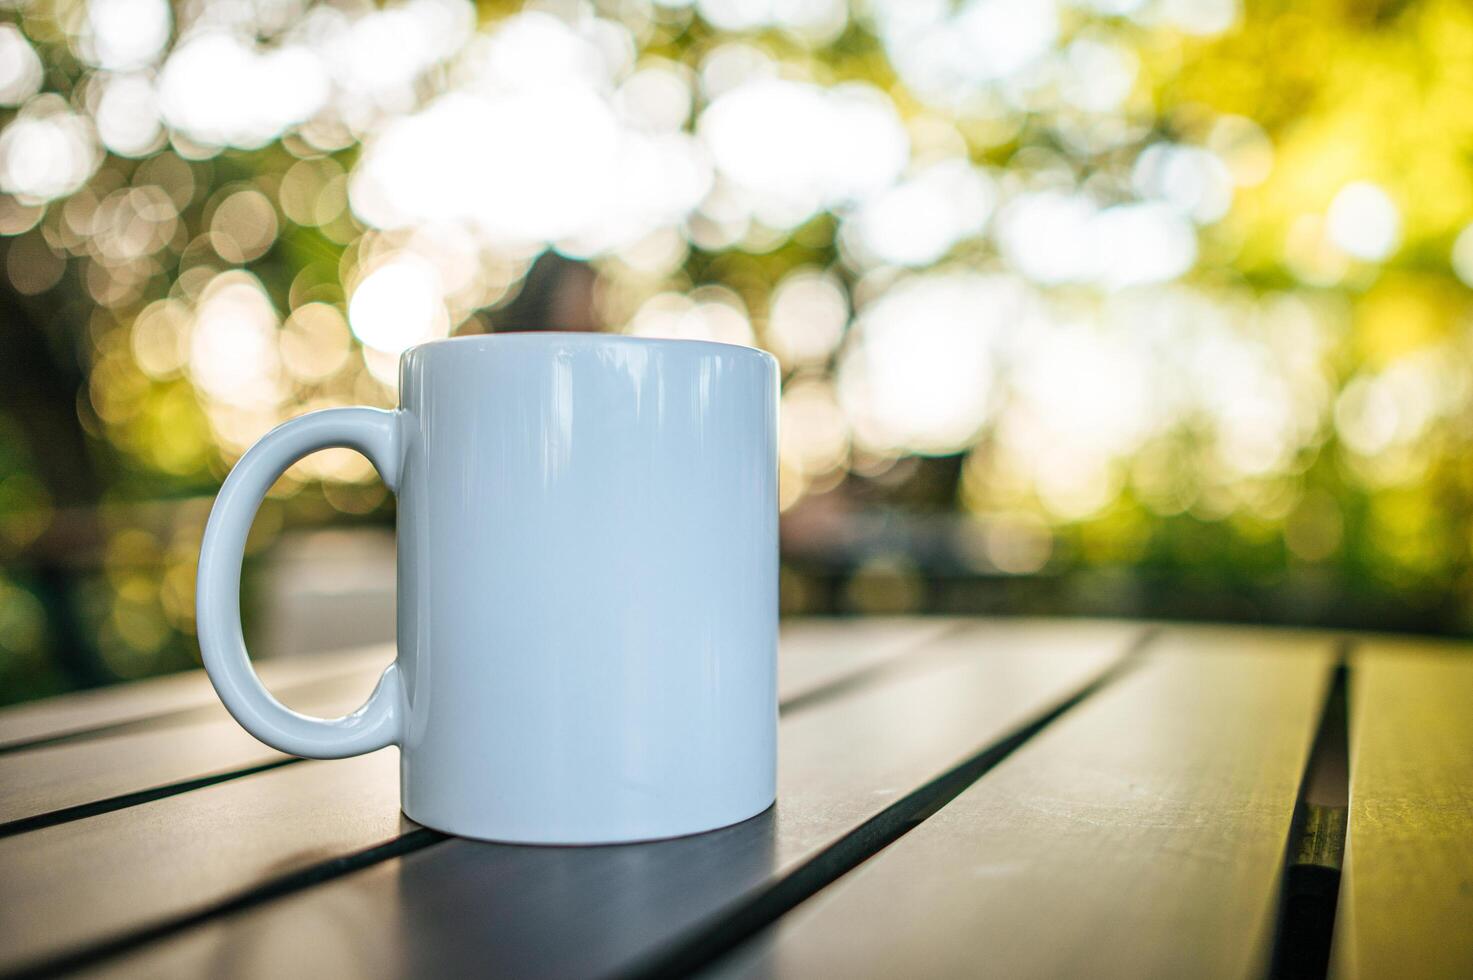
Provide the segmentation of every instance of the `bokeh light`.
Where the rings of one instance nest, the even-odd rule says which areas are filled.
[[[821,210],[834,208],[886,187],[903,171],[908,151],[908,138],[897,112],[884,94],[867,85],[851,84],[828,88],[777,78],[757,78],[718,95],[701,115],[699,128],[719,171],[747,202],[753,218],[776,228],[794,228]]]
[[[197,514],[145,529],[143,518],[101,522],[93,576],[60,601],[25,576],[45,558],[54,511],[205,499],[232,461],[273,424],[315,407],[395,404],[398,355],[414,344],[456,334],[561,326],[763,346],[783,367],[781,473],[789,584],[834,567],[843,587],[794,587],[847,609],[914,608],[935,576],[1025,579],[1104,611],[1131,611],[1153,576],[1196,583],[1232,616],[1436,615],[1446,629],[1473,623],[1473,487],[1461,462],[1473,449],[1473,170],[1467,160],[1473,19],[1451,0],[1414,0],[1370,16],[1209,0],[551,0],[476,6],[464,0],[268,4],[31,0],[0,11],[0,238],[17,374],[49,382],[47,401],[0,406],[0,586],[23,641],[0,640],[0,678],[37,671],[52,606],[81,609],[109,671],[131,675],[186,662]],[[261,512],[261,548],[282,527],[352,518],[388,522],[392,503],[361,456],[333,451],[294,466]],[[60,430],[74,433],[70,455],[97,461],[72,473],[36,462]]]
[[[77,39],[77,46],[83,59],[90,65],[112,71],[123,71],[141,68],[154,63],[161,54],[169,40],[172,26],[172,13],[168,0],[88,0],[84,25]]]
[[[39,203],[68,195],[80,189],[92,175],[100,160],[92,122],[84,115],[74,112],[57,96],[47,95],[31,100],[0,134],[0,189],[24,203]]]
[[[1027,289],[1009,278],[968,275],[939,275],[914,279],[890,290],[861,311],[839,369],[840,392],[857,440],[877,451],[939,453],[957,452],[975,439],[994,406],[995,351],[1005,327],[1027,317]]]
[[[368,274],[353,292],[347,315],[353,332],[367,347],[380,352],[396,355],[416,344],[447,335],[449,326],[440,278],[434,267],[421,258],[407,254],[391,258]]]
[[[1331,240],[1345,252],[1358,258],[1370,261],[1379,261],[1388,257],[1400,242],[1400,215],[1395,205],[1384,191],[1375,184],[1367,182],[1354,182],[1341,189],[1332,200],[1327,215],[1326,230]]]
[[[40,59],[31,45],[15,24],[0,23],[0,104],[9,105],[21,104],[35,94],[41,86],[44,72]]]

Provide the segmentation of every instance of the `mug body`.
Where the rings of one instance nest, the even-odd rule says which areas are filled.
[[[402,801],[406,815],[423,825],[458,835],[510,842],[578,844],[644,840],[699,832],[741,821],[769,807],[775,794],[777,589],[777,369],[769,354],[731,345],[550,332],[459,338],[411,348],[401,360],[401,464],[398,513],[399,669],[408,713],[402,739]]]

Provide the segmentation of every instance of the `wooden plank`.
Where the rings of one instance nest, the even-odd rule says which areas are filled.
[[[784,701],[807,697],[845,677],[854,678],[885,668],[899,660],[901,656],[960,626],[965,620],[937,617],[806,617],[783,620],[779,664],[779,694]]]
[[[123,796],[269,764],[288,758],[253,739],[217,705],[207,722],[156,727],[84,741],[72,741],[0,755],[0,835],[19,828],[6,825]],[[810,696],[841,678],[860,678],[890,665],[904,652],[957,625],[953,620],[894,619],[869,623],[858,620],[807,620],[784,626],[779,682],[780,695],[785,699]],[[367,697],[378,677],[376,664],[351,674],[296,687],[291,706],[308,713],[332,716],[352,711]],[[197,673],[188,679],[214,698],[206,677]],[[376,661],[389,654],[386,648],[373,650]]]
[[[202,669],[65,695],[0,709],[0,753],[30,744],[121,726],[139,726],[153,719],[168,717],[185,724],[225,717]],[[786,619],[783,626],[784,646],[803,656],[794,662],[786,679],[792,695],[823,685],[840,675],[876,666],[930,637],[955,626],[956,619],[901,617],[866,619],[814,618]],[[381,645],[309,656],[263,661],[257,665],[264,682],[290,705],[294,689],[328,679],[381,668],[393,658],[393,646]]]
[[[257,883],[393,839],[413,826],[398,811],[397,749],[334,763],[305,763],[283,767],[149,803],[0,840],[0,880],[4,880],[5,902],[0,907],[0,971],[12,971],[76,947],[224,901]]]
[[[1267,965],[1293,808],[1331,676],[1334,650],[1327,640],[1232,631],[1171,630],[1157,640],[1136,668],[1049,728],[908,835],[739,950],[714,972],[729,976],[805,976],[1238,977],[1261,975]]]
[[[147,731],[25,751],[0,757],[0,813],[6,822],[182,780],[285,759],[246,734],[221,710],[220,722]],[[780,693],[785,697],[811,696],[828,684],[881,668],[906,650],[956,625],[954,621],[896,619],[870,622],[857,620],[811,620],[785,624],[779,678]],[[355,706],[372,686],[377,670],[359,675],[350,684],[329,685],[312,697],[296,699],[295,708],[337,713]],[[191,679],[213,698],[207,679],[200,675]],[[374,654],[381,658],[387,651],[379,648]],[[383,842],[375,837],[364,846]]]
[[[0,710],[0,751],[12,750],[30,743],[80,735],[87,732],[188,713],[188,722],[226,716],[202,669],[167,676],[49,698]],[[383,666],[393,658],[392,646],[378,646],[308,656],[261,661],[258,668],[264,681],[290,703],[291,688]]]
[[[1473,977],[1473,651],[1468,645],[1371,639],[1353,653],[1350,691],[1351,775],[1347,841],[1335,931],[1332,975],[1343,977]]]
[[[218,916],[98,967],[142,975],[211,972],[269,974],[285,962],[294,973],[393,975],[442,973],[474,967],[478,972],[569,976],[612,968],[650,953],[676,933],[714,920],[733,904],[774,885],[891,805],[1066,696],[1118,657],[1137,631],[1121,624],[1002,625],[946,634],[949,656],[928,656],[928,670],[896,673],[782,716],[780,804],[774,811],[722,832],[654,844],[592,848],[534,848],[450,841],[234,914]],[[139,807],[0,841],[0,870],[10,900],[0,918],[0,969],[40,962],[113,937],[189,918],[262,883],[384,840],[398,819],[393,758],[381,754],[350,761],[290,766]],[[304,927],[314,941],[287,949],[276,940],[300,935]],[[57,874],[58,867],[105,869],[77,875]]]
[[[71,741],[0,755],[0,834],[15,832],[12,823],[136,793],[256,767],[289,758],[254,739],[221,709],[219,721],[162,727],[80,741]],[[300,692],[294,707],[315,714],[335,717],[356,709],[371,691],[377,679],[376,669],[341,678],[323,680]]]

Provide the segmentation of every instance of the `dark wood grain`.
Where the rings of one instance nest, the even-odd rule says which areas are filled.
[[[918,828],[737,952],[714,971],[726,976],[1246,977],[1260,975],[1266,966],[1293,808],[1334,662],[1331,642],[1321,638],[1228,631],[1172,630],[1156,640],[1134,670],[1051,726]]]
[[[1473,977],[1473,648],[1460,644],[1374,639],[1365,642],[1353,655],[1350,691],[1351,772],[1350,803],[1332,974],[1341,977]]]
[[[226,717],[202,669],[163,677],[61,696],[10,707],[0,712],[0,751],[11,750],[35,742],[48,741],[121,726],[138,726],[150,720],[188,715],[186,723]],[[330,678],[383,668],[393,657],[392,647],[383,646],[265,661],[257,665],[264,682],[290,703],[292,688]]]
[[[781,723],[780,804],[772,811],[724,831],[666,842],[601,848],[535,848],[451,840],[231,915],[221,916],[91,967],[93,972],[135,975],[447,975],[584,976],[646,965],[682,938],[760,903],[803,874],[824,875],[824,862],[840,850],[881,846],[865,832],[937,778],[1075,692],[1121,656],[1140,630],[1126,625],[1031,623],[976,626],[937,637],[947,655],[927,654],[928,669],[896,673],[784,714]],[[95,941],[102,921],[109,935],[191,909],[260,879],[267,854],[275,854],[274,873],[294,868],[305,853],[319,857],[371,842],[392,816],[392,775],[373,757],[349,763],[306,764],[229,783],[231,831],[221,831],[218,812],[195,814],[193,797],[214,796],[217,788],[163,802],[143,828],[136,813],[125,813],[107,848],[134,882],[129,900],[83,884],[68,884],[46,871],[69,844],[61,837],[33,841],[21,875],[0,841],[0,868],[10,868],[28,917],[15,929],[0,927],[0,950],[16,960],[32,960]],[[183,878],[161,893],[150,861],[161,859],[152,841],[169,833],[167,875]],[[251,796],[262,793],[316,816],[263,815]],[[361,836],[344,836],[341,826],[352,817],[364,822]],[[96,841],[97,830],[57,828]]]

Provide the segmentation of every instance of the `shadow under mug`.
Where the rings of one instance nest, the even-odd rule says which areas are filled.
[[[717,343],[546,332],[455,338],[413,347],[400,360],[400,409],[341,408],[312,413],[280,425],[247,451],[225,481],[206,526],[198,572],[197,617],[204,664],[224,704],[244,727],[269,746],[308,758],[339,758],[399,745],[403,810],[414,821],[448,833],[515,843],[595,844],[680,836],[736,823],[769,808],[775,797],[777,593],[777,364],[766,352]],[[258,505],[275,479],[304,454],[344,446],[367,455],[397,498],[398,655],[362,708],[340,719],[311,718],[283,706],[263,687],[248,661],[239,619],[239,583],[244,543]]]

